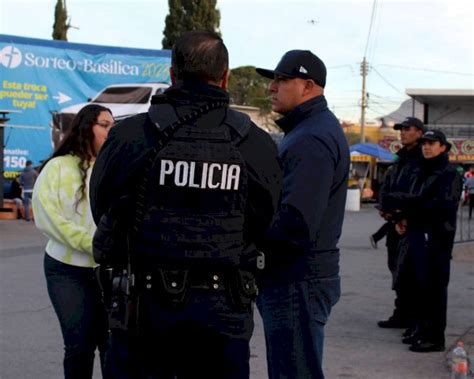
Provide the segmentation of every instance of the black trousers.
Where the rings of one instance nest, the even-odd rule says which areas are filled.
[[[409,232],[401,242],[402,247],[402,254],[399,259],[403,265],[400,269],[399,275],[400,285],[407,290],[405,282],[410,282],[410,296],[411,308],[421,338],[430,342],[441,343],[445,342],[444,332],[446,327],[447,301],[447,291],[450,274],[450,249],[442,245],[441,241],[434,242],[426,239],[426,235],[422,232]]]
[[[424,249],[424,239],[423,235],[416,235],[409,233],[402,237],[396,233],[393,223],[387,238],[387,242],[391,242],[389,253],[389,266],[391,270],[393,278],[393,288],[396,292],[394,316],[396,318],[402,319],[410,324],[415,324],[417,311],[418,302],[416,290],[417,286],[415,258],[416,258],[416,252]]]
[[[387,226],[386,235],[387,259],[387,264],[390,271],[393,275],[397,268],[400,251],[399,243],[401,238],[396,231],[393,223],[386,223],[385,225]]]
[[[427,282],[425,288],[426,310],[423,315],[422,329],[423,337],[428,341],[445,343],[445,332],[447,320],[448,287],[450,276],[450,264],[451,259],[450,254],[445,251],[440,251],[437,249],[428,249],[427,260]]]
[[[211,292],[207,290],[193,290],[188,290],[186,304],[178,309],[172,309],[160,303],[157,297],[151,294],[142,296],[139,301],[139,332],[137,337],[118,330],[112,330],[105,366],[105,379],[186,379],[190,378],[229,379],[248,379],[250,353],[249,342],[254,327],[252,309],[237,310],[226,290]]]

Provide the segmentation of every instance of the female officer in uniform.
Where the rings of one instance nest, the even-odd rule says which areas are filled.
[[[448,155],[451,145],[442,132],[436,130],[426,131],[421,139],[423,158],[414,177],[411,194],[401,201],[404,217],[396,226],[397,232],[403,235],[421,231],[422,239],[416,238],[408,238],[408,248],[413,252],[412,256],[416,273],[416,289],[420,302],[420,306],[417,311],[417,326],[415,330],[404,338],[402,342],[411,344],[410,350],[416,352],[422,352],[445,351],[445,336],[447,304],[447,289],[449,281],[450,263],[456,228],[456,215],[462,187],[462,181],[455,167],[449,163]]]

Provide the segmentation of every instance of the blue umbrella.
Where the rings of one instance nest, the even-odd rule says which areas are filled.
[[[350,146],[350,152],[357,152],[361,154],[367,155],[378,158],[378,159],[386,161],[393,161],[393,154],[388,150],[383,148],[377,144],[371,143],[359,143],[354,145]]]

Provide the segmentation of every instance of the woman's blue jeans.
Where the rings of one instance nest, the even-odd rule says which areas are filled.
[[[107,315],[102,301],[99,287],[92,268],[77,267],[60,262],[45,254],[44,267],[47,284],[48,293],[61,326],[65,351],[63,364],[64,368],[64,378],[69,379],[83,379],[92,378],[93,367],[96,347],[99,350],[102,368],[103,366],[108,337]]]

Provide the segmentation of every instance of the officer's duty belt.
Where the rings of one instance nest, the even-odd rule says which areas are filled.
[[[158,299],[164,304],[173,308],[177,308],[185,304],[189,290],[197,290],[208,291],[209,293],[223,291],[231,298],[235,308],[240,310],[251,311],[252,307],[252,302],[255,298],[258,292],[254,275],[250,272],[241,270],[237,268],[222,270],[203,270],[195,269],[183,270],[157,269],[144,271],[145,273],[141,278],[139,286],[143,294],[150,293],[154,296],[156,294]]]
[[[229,277],[236,274],[217,270],[204,272],[200,270],[173,270],[158,269],[147,272],[141,276],[141,282],[143,290],[148,291],[164,290],[170,293],[178,293],[186,289],[199,289],[213,291],[229,290],[232,283],[236,281]]]

